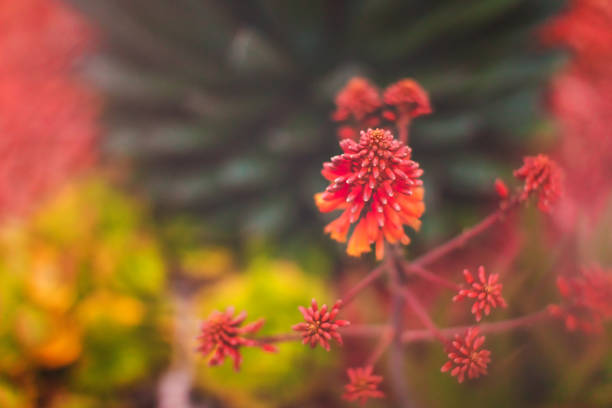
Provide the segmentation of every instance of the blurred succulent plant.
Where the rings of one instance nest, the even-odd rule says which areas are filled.
[[[280,352],[276,354],[264,353],[254,348],[242,348],[243,359],[240,376],[236,374],[229,361],[220,367],[210,368],[202,358],[197,381],[202,390],[217,396],[229,407],[269,407],[298,404],[300,400],[317,391],[326,390],[328,381],[335,381],[334,371],[329,369],[335,366],[338,359],[322,350],[314,352],[295,342],[279,344]],[[298,266],[290,262],[271,259],[266,256],[259,256],[250,262],[244,273],[231,276],[217,284],[203,288],[194,298],[199,317],[204,318],[214,310],[224,310],[230,300],[236,311],[249,310],[249,321],[265,316],[265,323],[258,334],[267,335],[280,332],[289,332],[292,324],[300,315],[297,307],[308,302],[310,296],[316,296],[322,299],[334,299],[321,278],[306,275]]]
[[[165,360],[168,348],[164,341],[161,322],[165,279],[164,265],[157,244],[144,227],[141,208],[112,190],[102,182],[91,181],[65,187],[61,193],[42,206],[30,220],[0,226],[0,308],[4,316],[0,320],[0,407],[61,406],[89,407],[110,406],[120,401],[119,391],[142,381],[151,381],[151,373]],[[55,383],[61,378],[62,388]]]
[[[417,123],[413,143],[415,159],[422,163],[428,188],[428,208],[443,207],[440,196],[453,197],[453,203],[474,204],[489,195],[495,175],[512,169],[502,160],[519,160],[520,148],[541,123],[540,92],[551,69],[552,55],[530,47],[536,26],[561,6],[556,0],[442,1],[412,0],[311,1],[305,4],[275,0],[254,0],[237,2],[176,0],[170,3],[162,0],[109,1],[81,0],[73,2],[98,23],[108,45],[105,53],[91,65],[90,74],[106,92],[109,101],[106,115],[109,133],[103,148],[107,159],[133,162],[135,185],[151,194],[161,214],[189,213],[202,217],[214,239],[241,237],[244,233],[271,234],[296,233],[321,227],[302,220],[316,218],[311,194],[323,187],[317,163],[338,150],[330,115],[334,95],[354,74],[365,74],[382,86],[406,76],[418,79],[431,93],[435,113]],[[432,219],[425,225],[425,236],[446,231]],[[443,228],[454,229],[452,222]],[[507,153],[516,150],[515,158]]]

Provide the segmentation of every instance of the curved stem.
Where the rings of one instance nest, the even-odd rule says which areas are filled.
[[[488,229],[499,221],[502,220],[507,212],[518,204],[519,200],[512,200],[505,206],[499,209],[485,218],[477,224],[465,230],[460,234],[442,244],[441,245],[430,250],[424,254],[418,257],[411,262],[411,266],[423,266],[432,263],[442,257],[466,244],[470,240]]]

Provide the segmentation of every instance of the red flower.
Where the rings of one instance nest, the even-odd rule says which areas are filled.
[[[602,321],[612,318],[612,271],[606,271],[597,265],[589,268],[582,269],[579,275],[574,277],[558,277],[557,284],[560,294],[566,299],[567,305],[561,307],[554,305],[549,307],[550,314],[565,319],[566,328],[570,331],[578,329],[588,332],[601,330]]]
[[[555,45],[563,45],[568,47],[577,54],[579,58],[597,63],[605,59],[609,60],[612,56],[612,3],[606,0],[572,0],[568,9],[542,29],[542,38],[545,43]]]
[[[464,336],[456,335],[454,340],[450,344],[447,350],[449,361],[441,367],[441,372],[446,372],[450,370],[451,375],[457,377],[459,384],[464,381],[466,374],[469,379],[473,379],[487,374],[487,367],[490,360],[490,350],[480,349],[485,340],[484,336],[478,337],[479,331],[478,327],[471,327]]]
[[[403,79],[389,86],[384,92],[383,97],[385,104],[394,107],[398,110],[400,116],[407,115],[412,118],[431,113],[432,111],[427,93],[417,82],[411,79]]]
[[[100,108],[97,95],[72,72],[75,62],[93,46],[93,34],[87,22],[63,1],[51,0],[19,0],[15,1],[0,1],[0,212],[0,217],[9,214],[19,214],[31,208],[32,204],[93,161],[93,145],[98,136],[97,119]]]
[[[303,340],[303,344],[309,344],[313,348],[319,344],[329,352],[330,346],[329,342],[332,338],[342,345],[343,343],[341,336],[337,331],[338,327],[346,326],[350,324],[348,321],[335,319],[341,307],[342,303],[339,299],[328,312],[328,305],[323,305],[319,311],[316,299],[312,299],[311,305],[308,309],[300,306],[299,309],[306,321],[293,326],[293,330],[302,332]]]
[[[454,302],[460,301],[466,298],[475,299],[471,311],[476,317],[476,321],[481,321],[483,310],[486,316],[490,315],[491,308],[502,307],[508,307],[501,294],[502,284],[498,282],[499,274],[491,274],[487,277],[484,267],[480,266],[478,270],[479,281],[474,278],[467,268],[463,272],[467,284],[471,286],[466,289],[460,289],[458,294],[452,298]]]
[[[335,101],[337,108],[331,117],[336,121],[344,121],[352,118],[358,122],[363,121],[369,115],[373,113],[381,107],[381,102],[379,90],[366,79],[361,77],[353,77],[337,95]]]
[[[389,131],[381,129],[362,131],[359,143],[349,139],[339,142],[344,154],[332,158],[330,162],[324,163],[322,174],[331,183],[324,192],[315,195],[315,202],[321,212],[328,212],[339,209],[344,210],[340,217],[325,226],[325,232],[330,234],[332,238],[345,243],[351,224],[358,222],[348,243],[347,250],[348,255],[357,256],[371,250],[370,245],[376,244],[376,259],[382,259],[384,252],[383,238],[392,243],[400,242],[407,245],[410,241],[402,226],[408,225],[417,231],[420,227],[420,217],[424,211],[422,180],[418,179],[423,173],[418,164],[410,159],[411,149],[395,139]]]
[[[345,385],[345,391],[343,398],[349,401],[353,401],[358,400],[361,405],[365,404],[368,398],[383,398],[385,397],[384,393],[378,390],[378,385],[382,382],[383,378],[380,376],[372,375],[373,367],[370,365],[365,367],[346,369],[351,383]]]
[[[536,193],[538,197],[538,208],[542,211],[547,212],[551,210],[552,206],[556,204],[561,195],[561,171],[557,164],[546,155],[540,154],[537,156],[531,156],[525,157],[523,166],[514,172],[515,177],[525,180],[523,191],[520,197],[521,200],[526,200],[531,193]]]
[[[225,312],[214,311],[202,325],[201,334],[198,338],[201,344],[197,349],[204,355],[213,354],[209,361],[209,365],[214,366],[222,364],[227,356],[234,360],[234,367],[237,372],[239,370],[242,359],[240,352],[240,347],[249,347],[258,346],[267,351],[272,352],[276,351],[275,347],[267,344],[262,344],[254,339],[241,337],[248,334],[253,334],[260,330],[264,323],[264,319],[260,319],[241,328],[241,326],[247,315],[245,311],[234,317],[234,307],[228,307]]]

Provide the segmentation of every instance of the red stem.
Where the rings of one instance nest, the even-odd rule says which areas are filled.
[[[444,344],[447,344],[447,339],[438,328],[433,321],[422,304],[409,288],[405,287],[400,290],[400,292],[406,300],[408,304],[417,316],[421,322],[427,329],[433,337],[437,339]]]
[[[344,306],[351,302],[356,296],[360,292],[368,286],[375,280],[382,275],[387,265],[383,263],[374,269],[352,288],[348,291],[342,299],[343,305]]]
[[[506,332],[515,329],[532,325],[551,316],[546,309],[535,313],[516,318],[498,322],[481,324],[477,326],[482,334],[489,333],[495,333]],[[417,341],[432,340],[434,337],[430,330],[407,330],[402,333],[402,343],[408,343]],[[464,332],[475,325],[466,325],[464,326],[458,326],[441,329],[440,331],[447,339],[455,334]]]
[[[501,333],[529,326],[551,317],[549,311],[545,309],[537,312],[516,318],[504,320],[497,322],[481,324],[477,326],[482,334],[491,333]],[[339,329],[343,336],[366,338],[380,337],[382,333],[389,332],[393,332],[392,326],[383,324],[366,324],[344,327]],[[402,332],[401,339],[403,343],[434,340],[435,338],[430,329],[410,329]],[[301,340],[301,336],[296,333],[287,333],[258,338],[257,340],[262,343],[275,343]],[[475,325],[464,325],[445,328],[438,328],[439,332],[447,339],[455,334],[466,331]]]
[[[408,146],[409,140],[409,128],[411,121],[411,117],[406,114],[401,114],[397,121],[398,135],[399,140]]]
[[[453,290],[459,290],[461,286],[449,280],[437,275],[426,269],[418,265],[414,265],[406,261],[402,261],[402,267],[407,271],[412,271],[417,275],[431,282],[435,283]]]
[[[393,341],[395,336],[395,331],[391,327],[387,327],[382,333],[376,346],[366,361],[366,366],[370,365],[374,366],[380,358]]]
[[[430,250],[424,254],[410,262],[412,266],[423,266],[431,263],[435,261],[456,249],[460,248],[464,245],[471,239],[485,231],[499,221],[504,218],[505,213],[516,206],[518,204],[518,200],[512,200],[507,206],[499,209],[485,218],[477,224],[451,239],[440,245]]]

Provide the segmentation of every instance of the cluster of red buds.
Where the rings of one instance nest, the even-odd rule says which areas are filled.
[[[356,77],[351,79],[337,95],[335,102],[336,109],[332,116],[333,120],[340,123],[337,133],[340,139],[348,139],[359,140],[360,130],[369,128],[397,126],[400,141],[406,143],[408,127],[411,120],[419,116],[430,114],[432,110],[427,92],[415,81],[409,78],[403,79],[390,85],[382,92],[366,78]]]
[[[564,320],[566,328],[570,331],[581,330],[587,332],[600,332],[602,328],[602,323],[612,318],[612,270],[605,270],[600,266],[596,265],[590,267],[582,268],[576,276],[560,276],[557,280],[558,289],[564,301],[563,305],[549,305],[549,312],[554,316]]]
[[[449,360],[441,367],[441,372],[449,372],[460,383],[486,375],[492,354],[484,345],[486,332],[493,326],[496,332],[513,330],[552,316],[563,317],[568,328],[593,328],[606,318],[612,317],[612,274],[597,268],[585,270],[580,277],[560,278],[558,284],[566,305],[554,306],[532,314],[485,324],[480,322],[495,309],[508,307],[501,290],[503,286],[497,273],[488,273],[482,265],[474,276],[467,268],[463,272],[465,283],[461,285],[427,270],[428,265],[463,246],[466,242],[508,218],[506,214],[535,197],[539,209],[548,214],[562,198],[562,177],[560,167],[547,155],[525,157],[523,165],[513,175],[523,184],[512,191],[498,178],[494,186],[500,200],[500,206],[495,212],[457,236],[411,261],[404,260],[398,247],[410,243],[405,226],[418,232],[425,207],[421,167],[411,157],[411,149],[404,140],[396,139],[391,129],[382,127],[382,118],[395,121],[401,135],[406,133],[411,118],[431,112],[427,95],[414,80],[403,80],[388,87],[381,98],[379,91],[364,78],[353,78],[337,96],[337,109],[333,115],[334,120],[368,126],[359,133],[359,140],[346,136],[339,142],[342,153],[323,164],[322,175],[329,183],[328,188],[314,196],[317,207],[324,213],[341,210],[340,216],[324,227],[334,241],[347,242],[346,251],[350,256],[360,256],[375,247],[375,259],[383,261],[331,307],[321,306],[313,299],[309,307],[299,307],[304,320],[292,326],[296,333],[274,336],[277,341],[298,340],[313,348],[319,345],[329,352],[333,340],[342,346],[344,336],[378,336],[380,342],[362,366],[347,369],[349,382],[345,387],[344,399],[364,403],[371,398],[382,398],[386,395],[379,388],[383,383],[383,376],[373,374],[377,361],[391,345],[400,346],[419,340],[438,340]],[[206,354],[214,352],[210,364],[220,364],[226,356],[234,358],[235,367],[240,365],[240,347],[259,346],[269,350],[270,337],[264,341],[250,337],[262,326],[260,321],[240,328],[245,314],[233,319],[233,310],[223,314],[215,312],[203,326],[201,351]],[[389,278],[390,295],[401,307],[391,312],[391,324],[377,329],[364,325],[349,325],[349,321],[338,319],[343,307],[386,272]],[[475,317],[476,325],[438,328],[416,293],[412,292],[407,274],[455,291],[454,302],[471,301],[470,311]],[[411,309],[425,329],[406,330],[402,327],[404,307]],[[394,362],[401,361],[401,357],[394,356]],[[588,325],[584,319],[585,315],[590,318]]]

